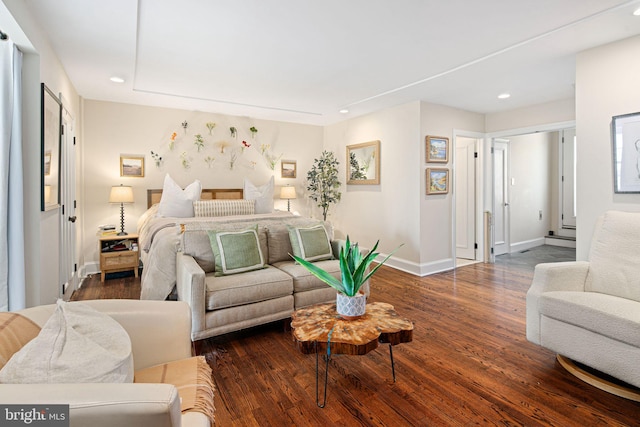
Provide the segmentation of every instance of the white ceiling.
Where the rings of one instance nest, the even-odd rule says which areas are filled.
[[[108,0],[24,0],[50,40],[78,93],[87,99],[151,105],[322,125],[411,101],[421,100],[481,113],[497,112],[574,96],[575,54],[581,50],[640,34],[640,19],[631,13],[640,6],[640,0],[327,0],[316,2],[293,0]],[[124,85],[108,81],[113,74],[125,78]],[[497,100],[498,93],[511,92],[510,100]],[[344,107],[351,111],[345,115],[338,112]]]

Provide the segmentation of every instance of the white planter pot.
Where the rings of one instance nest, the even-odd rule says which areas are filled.
[[[349,297],[339,292],[336,297],[336,309],[338,314],[342,317],[348,320],[357,319],[366,313],[366,297],[364,294],[360,293],[353,297]]]

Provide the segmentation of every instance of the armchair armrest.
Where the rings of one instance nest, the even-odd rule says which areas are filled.
[[[206,329],[205,310],[205,297],[206,293],[205,284],[205,274],[192,256],[178,252],[176,262],[177,275],[176,280],[176,287],[179,300],[187,302],[191,309],[191,340],[196,339],[197,332]]]
[[[535,268],[532,284],[526,295],[526,334],[529,341],[540,344],[540,317],[538,303],[541,295],[546,292],[559,291],[570,291],[583,292],[585,287],[586,278],[589,270],[589,262],[585,261],[549,263],[538,264]]]
[[[70,404],[70,426],[109,427],[119,426],[158,427],[181,426],[181,416],[180,401],[176,387],[168,384],[142,384],[85,383],[81,384],[0,384],[0,392],[3,404]]]
[[[191,323],[191,314],[187,304],[170,301],[132,300],[119,299],[115,300],[87,300],[82,303],[110,316],[122,325],[130,337],[135,369],[142,369],[154,365],[184,358],[191,356],[191,343],[190,339]],[[41,326],[46,322],[55,310],[55,304],[24,309],[19,312]]]

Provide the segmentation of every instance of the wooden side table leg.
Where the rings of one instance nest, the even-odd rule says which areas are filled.
[[[391,343],[389,347],[390,353],[390,359],[392,371],[393,380],[394,384],[396,381],[395,368],[393,354],[392,346]]]
[[[318,407],[323,408],[326,406],[326,400],[328,377],[328,372],[330,357],[330,343],[328,343],[329,348],[326,356],[324,386],[324,391],[323,395],[324,395],[322,404],[320,404],[319,397],[319,355],[317,341],[314,344],[316,352],[316,403]]]
[[[101,282],[104,282],[105,280],[105,271],[103,271],[105,270],[101,271]]]

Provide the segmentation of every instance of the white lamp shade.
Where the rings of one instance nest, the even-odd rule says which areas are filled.
[[[134,198],[132,188],[131,186],[125,186],[122,185],[118,186],[112,186],[109,198],[109,203],[134,203]]]
[[[289,186],[285,186],[281,188],[280,197],[282,199],[296,199],[296,194],[295,187]]]

